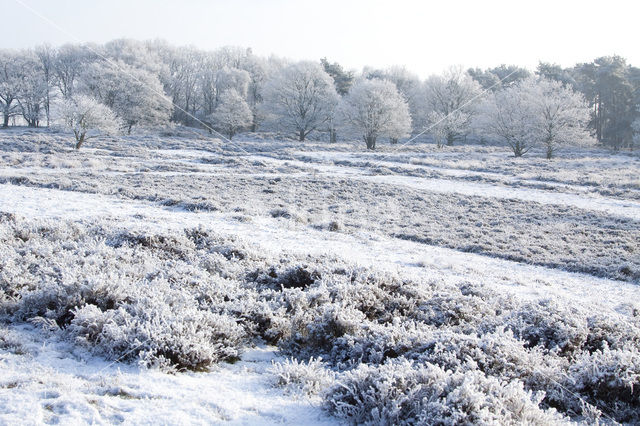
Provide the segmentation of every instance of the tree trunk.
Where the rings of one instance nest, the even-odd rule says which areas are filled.
[[[330,132],[330,143],[336,143],[337,141],[337,132],[335,129],[331,129]]]
[[[76,135],[77,142],[74,149],[79,150],[83,143],[85,139],[85,135],[84,133],[77,136]]]
[[[50,127],[50,92],[48,84],[49,84],[49,78],[47,75],[47,92],[46,96],[45,105],[46,119],[47,127]]]
[[[374,136],[366,136],[365,139],[367,149],[374,150],[375,148],[376,141],[376,137]]]
[[[299,141],[301,142],[305,141],[305,137],[306,135],[304,130],[300,130],[299,133]]]
[[[4,114],[3,120],[3,124],[2,126],[3,128],[7,128],[9,124],[9,115],[8,111],[5,111]]]
[[[515,142],[514,144],[510,144],[515,157],[522,157],[524,153],[523,150],[523,149],[519,142]]]
[[[550,160],[553,156],[553,146],[551,143],[547,142],[546,145],[546,159]]]
[[[398,138],[391,138],[390,141],[391,144],[397,144],[398,142]]]
[[[129,124],[128,126],[127,133],[129,136],[131,133],[131,132],[133,124]]]
[[[602,124],[603,118],[603,113],[602,108],[601,97],[602,96],[598,95],[597,105],[596,120],[596,137],[598,142],[602,142],[604,138],[603,135],[603,128]]]

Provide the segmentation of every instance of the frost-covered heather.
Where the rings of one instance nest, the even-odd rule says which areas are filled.
[[[356,424],[402,424],[560,424],[570,423],[553,409],[543,410],[539,405],[545,396],[524,391],[520,382],[505,383],[493,377],[488,377],[478,371],[453,372],[432,364],[417,365],[405,360],[392,360],[380,366],[362,365],[352,371],[345,373],[341,382],[330,389],[325,404],[328,410],[338,416],[346,418]]]
[[[91,140],[81,152],[73,150],[68,134],[51,131],[12,130],[0,133],[0,181],[37,188],[51,188],[108,195],[112,201],[137,203],[163,213],[162,220],[208,212],[217,221],[199,228],[181,224],[144,231],[109,217],[76,221],[25,218],[9,205],[0,219],[0,351],[17,356],[29,351],[12,328],[30,322],[44,333],[103,359],[145,366],[175,373],[212,370],[221,363],[238,361],[255,345],[274,345],[285,358],[271,365],[269,383],[288,396],[321,401],[326,412],[353,423],[523,423],[544,424],[574,421],[640,422],[640,317],[633,299],[625,309],[596,311],[591,306],[565,297],[525,297],[504,294],[457,271],[447,274],[434,263],[424,275],[361,267],[333,256],[309,256],[301,249],[272,252],[215,232],[221,221],[269,226],[301,236],[308,232],[374,242],[378,238],[419,247],[440,247],[636,283],[640,280],[640,207],[638,203],[637,154],[613,154],[600,150],[564,150],[552,163],[535,156],[512,160],[501,146],[458,146],[439,151],[425,143],[368,153],[357,152],[359,143],[273,141],[273,135],[241,135],[234,144],[225,144],[205,133],[177,127],[160,135],[151,133]]]
[[[588,193],[640,200],[640,181],[637,171],[640,166],[640,155],[633,152],[620,153],[613,155],[607,151],[594,149],[568,150],[552,161],[543,161],[537,156],[514,158],[505,153],[503,149],[494,147],[462,146],[460,147],[447,147],[439,150],[415,149],[411,152],[398,152],[370,154],[366,155],[331,151],[293,153],[294,158],[301,158],[330,161],[335,164],[362,167],[381,165],[389,172],[420,177],[441,178],[455,178],[460,180],[493,184],[504,186],[538,188],[554,191],[581,193]]]
[[[353,423],[471,422],[548,424],[576,420],[612,419],[632,423],[640,421],[640,318],[636,313],[594,312],[573,301],[544,299],[524,301],[467,281],[456,285],[436,275],[430,280],[417,281],[399,274],[364,269],[335,258],[264,254],[251,245],[218,236],[213,229],[200,228],[158,233],[128,230],[108,221],[72,222],[26,219],[5,213],[0,220],[0,305],[5,323],[11,325],[28,321],[99,356],[172,370],[205,370],[222,361],[234,361],[252,344],[267,342],[276,346],[292,359],[272,366],[273,384],[291,392],[322,396],[326,410]],[[20,344],[10,332],[0,331],[0,349],[20,352]]]
[[[385,154],[353,153],[354,144],[279,142],[252,137],[226,145],[199,132],[178,128],[169,136],[146,134],[114,140],[98,139],[84,151],[76,152],[66,143],[67,134],[50,132],[11,131],[0,133],[0,182],[112,195],[130,199],[145,200],[193,211],[219,211],[249,218],[257,216],[278,217],[315,228],[348,233],[367,232],[506,259],[633,282],[640,280],[640,203],[636,200],[640,185],[637,172],[640,157],[632,153],[614,155],[604,150],[567,150],[552,162],[536,157],[512,159],[499,147],[460,146],[437,152],[431,144],[422,143]],[[427,163],[430,169],[415,169]]]
[[[326,364],[322,362],[321,358],[317,359],[311,358],[307,361],[300,361],[295,358],[287,359],[283,362],[274,363],[270,371],[275,377],[275,386],[284,388],[288,392],[295,394],[317,395],[335,383],[335,373],[331,370],[326,368]]]

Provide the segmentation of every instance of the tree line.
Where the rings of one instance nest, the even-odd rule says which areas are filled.
[[[400,65],[385,69],[365,68],[359,73],[345,70],[341,65],[327,60],[293,62],[275,56],[259,57],[249,49],[225,47],[212,51],[173,46],[163,41],[140,41],[120,39],[102,45],[68,44],[56,48],[46,45],[33,49],[0,51],[0,106],[3,128],[18,117],[30,127],[48,126],[57,122],[74,131],[77,148],[98,132],[131,132],[134,127],[159,127],[171,122],[222,132],[229,140],[239,131],[280,131],[290,133],[303,142],[312,132],[327,132],[331,141],[337,140],[339,134],[362,139],[371,150],[382,137],[393,143],[410,136],[427,133],[442,147],[471,137],[500,140],[509,145],[516,156],[523,155],[534,146],[543,145],[550,159],[559,145],[597,143],[617,149],[632,148],[640,132],[640,69],[630,66],[619,56],[604,57],[568,68],[541,62],[534,73],[520,67],[504,65],[486,70],[453,68],[423,80]]]

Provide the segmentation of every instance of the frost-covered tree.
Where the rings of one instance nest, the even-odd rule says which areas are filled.
[[[163,93],[163,88],[157,77],[144,69],[132,67],[123,62],[108,61],[91,64],[83,75],[83,90],[111,109],[116,115],[129,134],[133,126],[141,125],[149,127],[163,125],[169,121],[171,113],[171,102]]]
[[[544,79],[529,79],[522,85],[531,85],[531,99],[535,106],[537,129],[540,138],[546,149],[546,158],[551,159],[559,145],[584,145],[592,143],[592,138],[586,128],[590,118],[590,111],[582,95],[573,91],[571,88],[563,86],[561,82]]]
[[[404,97],[408,104],[411,116],[413,122],[419,122],[420,106],[419,108],[422,86],[422,82],[417,75],[410,72],[407,68],[399,66],[394,66],[386,69],[386,78],[394,83],[399,91]]]
[[[444,114],[443,112],[435,111],[430,112],[427,117],[427,121],[429,128],[429,132],[436,143],[438,148],[442,148],[445,144],[449,145],[453,144],[450,141],[451,135],[458,135],[461,129],[470,130],[472,126],[472,119],[470,115],[464,111],[456,110],[458,111],[453,111],[448,114]]]
[[[233,88],[226,91],[222,94],[217,108],[211,116],[211,120],[218,129],[219,129],[230,138],[231,140],[238,130],[247,127],[251,125],[253,121],[253,115],[249,106],[243,97]]]
[[[114,134],[118,132],[120,124],[116,114],[107,107],[91,97],[80,95],[64,101],[61,107],[60,114],[60,120],[62,125],[67,129],[73,132],[76,140],[75,148],[79,149],[85,141],[101,134]]]
[[[75,86],[79,77],[84,71],[86,66],[95,60],[96,56],[89,47],[71,44],[67,44],[60,47],[57,51],[53,61],[53,68],[55,76],[55,83],[64,99],[69,99],[73,97]]]
[[[353,72],[344,70],[342,66],[337,62],[331,63],[324,57],[320,61],[324,70],[332,77],[337,93],[341,96],[345,96],[348,92],[355,79]],[[330,118],[328,122],[328,128],[330,136],[330,142],[334,144],[337,140],[336,118],[334,113]]]
[[[113,61],[122,62],[130,66],[144,70],[159,77],[161,75],[166,72],[166,64],[163,63],[159,53],[154,47],[154,42],[145,42],[129,39],[117,39],[106,43],[101,50],[106,57]]]
[[[640,144],[640,118],[637,118],[632,124],[633,134],[633,138],[632,140],[634,145],[639,144]],[[639,113],[640,111],[640,106],[638,109]]]
[[[46,125],[49,126],[51,116],[50,109],[52,94],[51,95],[54,81],[54,60],[56,52],[51,46],[45,44],[37,47],[36,46],[35,53],[41,63],[44,80],[46,87],[44,106],[46,118]]]
[[[236,46],[223,46],[215,51],[216,56],[218,57],[221,64],[226,67],[240,69],[242,64],[246,57],[251,51],[242,47]]]
[[[338,100],[338,96],[332,78],[316,63],[304,61],[290,65],[280,71],[268,81],[264,91],[264,109],[270,120],[278,123],[279,127],[289,131],[295,131],[300,141],[304,141],[307,136],[329,120]]]
[[[193,117],[199,114],[197,110],[201,104],[198,89],[200,82],[200,72],[206,63],[204,53],[198,50],[191,48],[175,48],[171,46],[160,44],[156,44],[154,48],[158,53],[166,65],[166,71],[162,74],[161,79],[165,92],[174,106],[172,119],[190,125],[195,121]]]
[[[403,106],[393,110],[393,116],[389,127],[386,132],[392,144],[397,144],[400,138],[404,138],[409,136],[412,128],[412,123],[409,105],[406,103],[407,107],[406,111]]]
[[[481,85],[484,90],[497,91],[505,87],[509,86],[525,79],[531,76],[531,74],[527,69],[519,67],[515,65],[506,65],[504,64],[497,67],[482,70],[478,68],[472,68],[466,71],[471,77]]]
[[[218,75],[221,66],[219,62],[219,58],[213,53],[207,53],[203,55],[201,68],[198,74],[198,86],[201,108],[201,114],[204,116],[210,115],[216,108],[218,101],[217,85]]]
[[[249,74],[247,71],[236,68],[223,67],[217,74],[216,91],[219,99],[224,92],[231,90],[235,90],[241,97],[246,98],[247,96],[249,85],[251,79]]]
[[[408,104],[413,124],[417,124],[421,122],[420,117],[422,110],[420,106],[422,94],[422,83],[418,76],[410,72],[406,67],[400,66],[392,66],[384,70],[365,68],[363,71],[363,77],[370,79],[376,78],[383,80],[388,80],[394,83],[400,94],[404,97]]]
[[[393,83],[387,80],[370,79],[372,80],[363,79],[356,82],[351,88],[348,95],[342,100],[339,109],[339,115],[345,126],[360,133],[364,140],[368,149],[375,149],[377,138],[383,136],[395,139],[406,136],[411,128],[411,120],[406,100],[402,97]]]
[[[511,148],[516,157],[522,156],[537,144],[544,144],[547,158],[551,158],[559,145],[571,144],[580,145],[591,143],[592,139],[586,129],[589,117],[589,110],[583,98],[568,87],[564,87],[561,82],[531,77],[513,86],[501,90],[493,94],[480,105],[480,113],[475,123],[482,134],[504,140]]]
[[[195,49],[180,49],[177,53],[175,81],[177,92],[173,94],[177,97],[175,102],[180,107],[174,110],[174,117],[189,125],[195,124],[193,117],[197,115],[197,111],[199,100],[197,94],[198,82],[198,71],[203,67],[203,52]]]
[[[250,79],[247,95],[247,101],[252,111],[253,117],[253,121],[251,125],[251,131],[256,131],[258,125],[262,118],[258,107],[263,99],[263,91],[265,82],[268,76],[269,69],[266,60],[255,55],[248,48],[247,55],[243,60],[241,67],[249,73]]]
[[[19,66],[17,75],[18,93],[17,102],[23,118],[30,127],[39,127],[41,119],[45,118],[49,87],[42,63],[36,55],[31,51],[25,51],[20,54]]]
[[[10,117],[16,113],[17,99],[19,95],[20,86],[19,69],[20,56],[16,52],[7,50],[0,50],[0,108],[2,108],[3,120],[2,127],[8,127]]]
[[[531,97],[531,92],[526,85],[518,84],[491,94],[478,107],[479,113],[474,122],[474,126],[479,133],[490,138],[502,140],[508,144],[516,157],[520,157],[529,151],[537,142],[537,132],[535,119],[536,114]]]
[[[427,118],[427,125],[432,126],[433,137],[441,137],[445,140],[447,145],[453,145],[455,141],[465,138],[469,132],[476,106],[475,101],[481,93],[482,89],[478,83],[459,67],[455,67],[450,69],[442,75],[432,76],[425,82],[424,91],[424,113]]]
[[[8,127],[9,117],[21,114],[30,127],[37,127],[44,116],[49,87],[47,82],[42,63],[33,51],[28,50],[20,51],[6,51],[0,52],[0,104],[3,114],[3,127]]]
[[[198,86],[200,94],[201,112],[203,116],[210,115],[217,107],[224,92],[233,89],[246,99],[248,92],[251,79],[249,72],[236,68],[231,68],[225,64],[225,58],[216,53],[209,54],[203,54],[203,63],[198,76],[199,81]]]

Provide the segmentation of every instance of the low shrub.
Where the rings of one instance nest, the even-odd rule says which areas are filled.
[[[640,422],[639,379],[640,316],[632,305],[628,313],[596,313],[562,299],[526,302],[461,279],[433,273],[432,278],[416,282],[402,275],[354,266],[333,258],[284,254],[274,257],[236,240],[221,237],[203,227],[183,231],[153,232],[122,230],[107,222],[83,223],[28,221],[13,215],[0,215],[0,311],[4,320],[17,323],[29,321],[57,329],[57,333],[106,358],[175,370],[204,370],[218,362],[236,360],[247,345],[267,342],[292,359],[273,366],[276,384],[289,392],[323,396],[328,411],[355,423],[533,423],[558,422],[604,418],[631,423]],[[0,344],[9,350],[16,345],[0,331]]]
[[[344,373],[337,383],[327,390],[325,397],[325,406],[329,412],[354,424],[389,425],[434,424],[557,424],[567,421],[554,410],[543,410],[539,406],[544,394],[526,392],[518,381],[506,383],[475,370],[453,373],[430,363],[418,364],[405,360],[392,360],[378,366],[362,365],[351,371]]]
[[[310,396],[317,395],[329,387],[335,381],[335,373],[326,367],[321,358],[311,358],[307,361],[299,361],[294,358],[288,358],[283,362],[274,362],[269,372],[275,376],[275,386],[284,388],[286,392],[296,394],[302,394]]]

